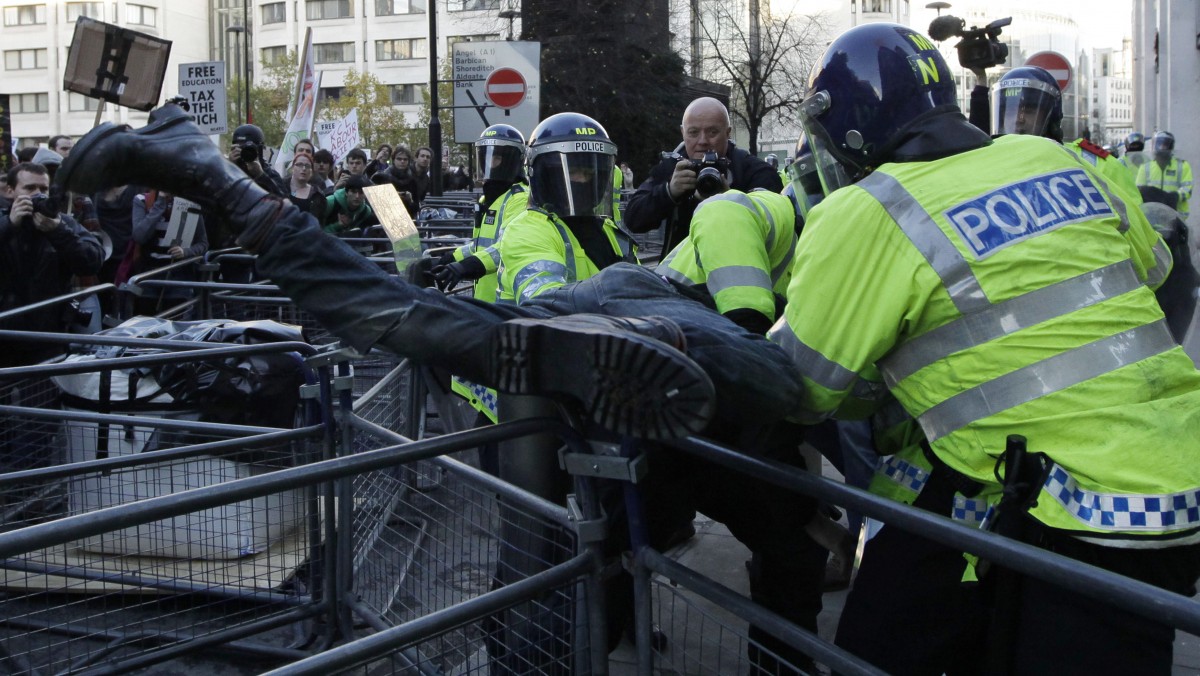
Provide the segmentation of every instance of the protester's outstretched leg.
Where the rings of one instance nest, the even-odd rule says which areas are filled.
[[[167,106],[152,113],[149,126],[136,131],[104,124],[86,135],[59,171],[58,183],[85,193],[117,183],[132,183],[165,189],[204,205],[242,231],[237,242],[259,256],[259,269],[330,331],[361,351],[377,344],[412,359],[445,369],[483,385],[518,394],[564,394],[580,402],[595,422],[617,432],[651,438],[683,436],[702,430],[711,414],[713,393],[708,375],[676,347],[679,333],[668,320],[601,317],[554,317],[554,310],[502,306],[450,298],[391,277],[341,242],[322,233],[310,215],[300,213],[294,205],[264,191],[227,161],[177,106]]]

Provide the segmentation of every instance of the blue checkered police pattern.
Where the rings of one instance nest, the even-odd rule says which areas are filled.
[[[879,471],[895,482],[912,491],[919,493],[929,477],[929,472],[904,460],[900,459],[893,455],[884,458]]]
[[[984,500],[968,498],[962,495],[955,493],[951,518],[969,525],[977,525],[982,522],[988,510],[988,503]]]
[[[494,420],[498,416],[497,407],[497,396],[496,391],[481,385],[470,383],[471,394],[484,406]]]
[[[1048,494],[1053,497],[1073,516],[1088,526],[1100,530],[1139,531],[1181,530],[1200,526],[1200,489],[1171,494],[1147,495],[1098,493],[1081,488],[1073,477],[1061,466],[1054,465],[1043,487]]]

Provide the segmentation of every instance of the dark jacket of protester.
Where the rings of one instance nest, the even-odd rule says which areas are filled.
[[[419,199],[418,195],[421,189],[416,177],[411,169],[399,170],[394,164],[386,169],[379,171],[373,179],[375,183],[380,184],[379,176],[385,177],[401,196],[410,215],[415,218],[417,214]],[[405,196],[406,191],[412,198]]]
[[[7,198],[0,206],[0,311],[10,310],[71,292],[71,278],[76,275],[95,275],[99,270],[104,256],[100,242],[66,214],[60,214],[61,225],[52,232],[40,232],[31,223],[15,224],[8,219],[11,203]],[[57,306],[0,324],[2,329],[59,332],[65,329],[64,308]],[[6,343],[0,351],[0,367],[32,363],[58,352],[58,348]]]
[[[650,232],[666,221],[662,252],[670,251],[689,234],[691,218],[699,202],[692,195],[686,196],[677,202],[670,197],[668,186],[678,161],[667,157],[654,167],[648,179],[640,185],[630,200],[624,214],[624,225],[634,233]],[[739,148],[730,140],[728,157],[732,174],[731,189],[748,192],[756,188],[762,188],[779,193],[783,187],[779,174],[764,161]],[[677,152],[683,152],[682,143]]]

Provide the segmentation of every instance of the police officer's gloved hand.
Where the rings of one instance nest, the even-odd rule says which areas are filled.
[[[432,287],[436,285],[436,280],[433,274],[433,270],[437,264],[437,260],[430,258],[422,258],[408,265],[405,271],[408,282],[417,286],[424,288]]]
[[[486,270],[483,264],[478,258],[468,257],[462,261],[454,262],[447,265],[439,265],[433,269],[433,274],[440,289],[444,291],[453,288],[465,279],[475,280],[480,278],[486,274]]]

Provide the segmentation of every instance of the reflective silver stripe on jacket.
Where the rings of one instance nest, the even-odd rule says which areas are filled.
[[[1166,326],[1165,320],[1159,320],[1064,352],[998,377],[955,395],[935,405],[916,418],[931,443],[967,425],[995,414],[1059,391],[1174,348],[1176,344]]]
[[[708,198],[696,208],[696,214],[708,204],[722,201],[735,203],[747,209],[757,216],[762,216],[769,226],[768,236],[765,241],[767,250],[773,248],[776,235],[776,225],[772,215],[768,209],[763,208],[756,202],[743,193],[724,193]]]
[[[655,273],[667,278],[688,286],[696,284],[683,273],[675,269],[660,264],[655,270]]]
[[[706,271],[706,285],[710,294],[714,296],[721,291],[735,287],[752,287],[764,289],[770,293],[773,287],[773,283],[766,271],[760,269],[753,266],[724,266],[711,271]]]
[[[892,387],[927,366],[956,353],[1132,291],[1142,286],[1130,260],[1124,260],[1085,274],[1053,284],[991,306],[973,314],[966,315],[903,343],[878,362],[887,384]]]
[[[564,224],[559,221],[556,217],[551,215],[550,218],[557,229],[564,245],[564,258],[566,271],[563,277],[565,282],[569,283],[577,280],[577,267],[576,260],[571,239]]]
[[[817,351],[801,342],[784,319],[780,319],[769,333],[770,339],[786,351],[801,375],[830,390],[839,391],[848,389],[858,377],[858,374],[826,358]]]
[[[526,301],[535,296],[537,291],[546,284],[557,282],[561,283],[567,281],[568,275],[568,269],[563,265],[555,261],[539,260],[529,264],[519,270],[514,277],[514,282],[520,301]]]
[[[877,170],[854,185],[865,190],[880,203],[926,260],[939,277],[959,312],[965,314],[987,307],[989,302],[971,268],[952,242],[923,207],[917,201],[894,177]]]
[[[1077,520],[1094,529],[1114,531],[1168,531],[1190,529],[1200,527],[1200,489],[1195,488],[1176,493],[1160,494],[1134,494],[1102,493],[1081,488],[1076,480],[1063,467],[1054,464],[1043,486],[1043,490],[1056,500]]]

